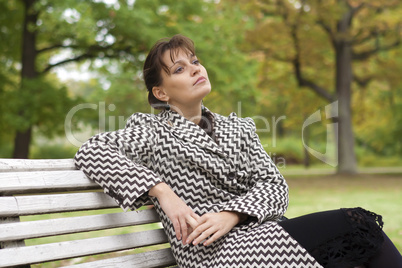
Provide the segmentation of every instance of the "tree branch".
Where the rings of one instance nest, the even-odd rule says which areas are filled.
[[[321,87],[315,83],[308,79],[305,79],[302,74],[301,68],[301,64],[298,57],[295,57],[294,61],[292,62],[295,73],[296,78],[298,82],[299,87],[307,87],[311,89],[313,91],[319,96],[328,101],[331,102],[335,101],[335,99],[334,95],[328,92],[325,88]]]
[[[293,41],[295,51],[295,55],[292,61],[292,63],[296,78],[298,82],[299,87],[308,87],[313,91],[319,96],[330,102],[334,101],[335,97],[327,90],[308,79],[305,79],[302,74],[301,59],[300,53],[301,49],[299,39],[297,33],[298,28],[299,24],[298,18],[293,24],[290,24],[291,33],[291,37]]]
[[[357,61],[361,61],[366,59],[381,51],[387,51],[397,47],[401,44],[401,40],[396,40],[396,41],[388,45],[382,47],[377,44],[375,48],[371,49],[358,53],[352,52],[352,59]]]
[[[361,31],[354,36],[351,44],[354,45],[360,45],[364,43],[368,42],[372,40],[381,33],[378,32],[378,30],[371,30],[366,36],[362,37],[359,38],[360,35],[362,35],[362,33]]]
[[[83,54],[73,58],[63,60],[58,62],[54,64],[48,64],[48,65],[41,73],[43,74],[48,72],[55,67],[63,65],[70,62],[78,62],[85,59],[95,58],[98,56],[89,53],[85,53]]]
[[[130,51],[131,47],[127,47],[123,49],[112,49],[113,45],[111,45],[106,47],[98,46],[93,46],[89,47],[87,51],[84,53],[75,57],[63,60],[54,64],[48,64],[47,67],[40,73],[46,73],[48,72],[55,67],[71,62],[76,62],[87,59],[91,59],[99,57],[99,53],[103,52],[104,54],[105,52],[104,58],[116,58],[120,56],[119,54],[123,52],[127,53],[128,52]],[[112,53],[107,53],[108,51],[112,51]]]
[[[335,35],[330,25],[327,24],[321,14],[321,12],[318,12],[318,18],[316,21],[316,22],[328,35],[330,39],[333,46],[334,48],[335,46]],[[318,4],[319,4],[317,8],[320,9],[321,7],[322,1],[319,1]]]
[[[330,26],[325,23],[322,18],[321,18],[316,21],[316,22],[328,35],[330,39],[333,46],[335,47],[335,37],[333,32]]]
[[[359,38],[360,35],[362,35],[362,33],[361,31],[354,36],[354,40],[352,43],[352,45],[360,45],[367,42],[371,41],[374,39],[380,40],[379,39],[381,38],[378,38],[388,34],[392,34],[397,33],[397,36],[399,30],[397,26],[395,29],[389,28],[385,28],[387,29],[380,30],[376,28],[371,29],[364,37]]]
[[[361,87],[363,88],[367,87],[367,86],[371,81],[373,78],[372,76],[368,76],[364,78],[360,77],[359,77],[354,74],[353,76],[353,80]]]
[[[76,49],[81,47],[78,46],[70,45],[57,44],[47,47],[37,50],[37,52],[38,54],[52,50],[60,48],[69,48]]]

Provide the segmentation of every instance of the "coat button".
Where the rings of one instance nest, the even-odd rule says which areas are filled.
[[[231,179],[235,179],[236,175],[234,172],[230,172],[228,175],[228,178]]]

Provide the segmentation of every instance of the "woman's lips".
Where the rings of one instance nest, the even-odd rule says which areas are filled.
[[[201,78],[200,76],[194,84],[195,85],[197,85],[198,84],[206,81],[206,78],[201,76]]]

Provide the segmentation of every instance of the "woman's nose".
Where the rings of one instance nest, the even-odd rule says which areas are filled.
[[[201,70],[200,66],[196,65],[194,65],[192,69],[192,70],[191,74],[194,75],[195,75],[201,71]]]

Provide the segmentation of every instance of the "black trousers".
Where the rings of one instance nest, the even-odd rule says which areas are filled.
[[[278,223],[315,258],[319,263],[325,267],[355,267],[365,265],[381,249],[384,239],[382,228],[383,224],[381,216],[361,208],[351,208],[347,209],[343,209],[320,212],[282,221]]]

